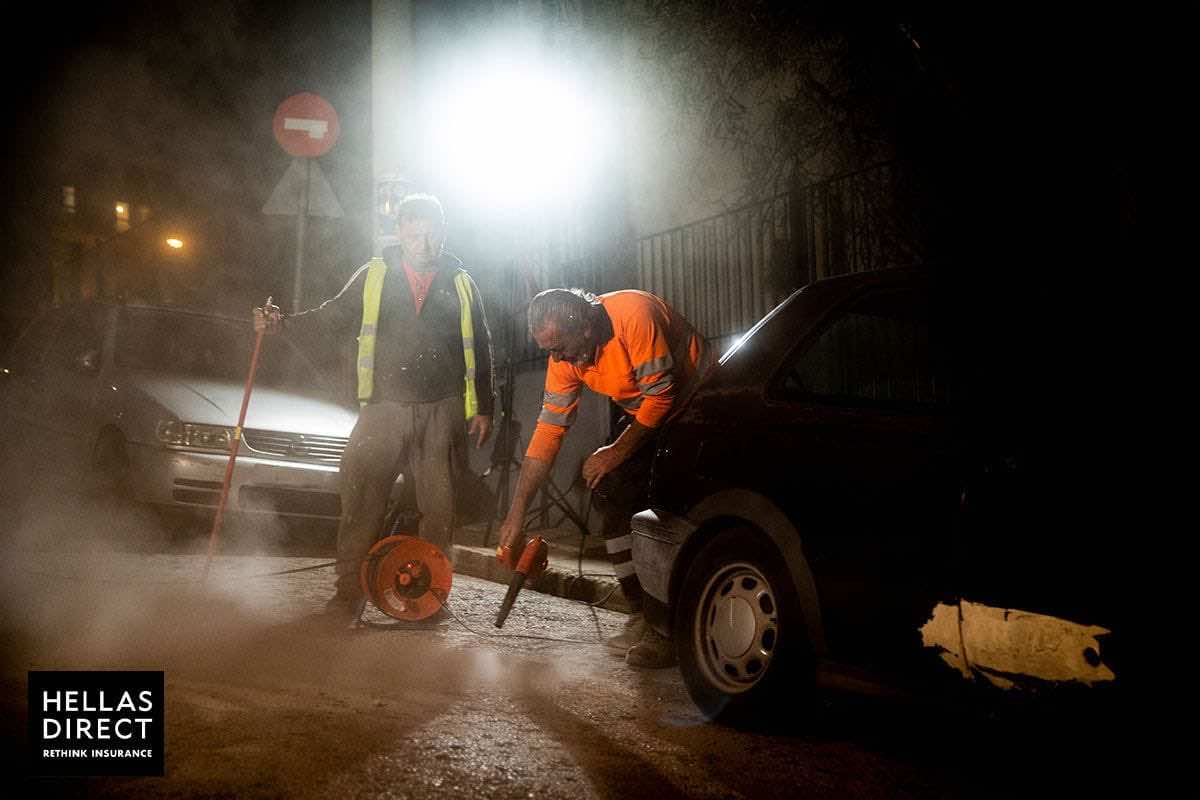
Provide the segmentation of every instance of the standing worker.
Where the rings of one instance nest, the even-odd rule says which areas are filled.
[[[533,297],[528,310],[528,329],[538,346],[549,352],[542,409],[522,466],[512,503],[500,531],[500,545],[510,547],[519,543],[528,504],[551,471],[564,435],[575,417],[582,385],[609,397],[626,412],[625,427],[612,443],[599,448],[586,459],[581,472],[592,493],[593,505],[602,515],[603,537],[621,587],[634,612],[624,631],[606,642],[625,653],[626,662],[635,667],[661,668],[674,664],[672,644],[647,625],[641,613],[642,590],[632,563],[630,517],[644,506],[657,429],[682,408],[712,360],[707,343],[682,316],[654,294],[628,289],[596,296],[578,289],[549,289]]]
[[[416,194],[405,197],[396,208],[397,244],[383,249],[382,258],[372,258],[329,303],[335,301],[365,271],[358,339],[357,378],[360,413],[340,465],[342,515],[338,531],[336,592],[321,616],[338,627],[357,627],[366,601],[359,583],[359,564],[382,534],[392,487],[401,472],[413,479],[420,518],[419,535],[452,558],[454,512],[453,463],[464,436],[474,439],[477,449],[488,439],[492,427],[494,377],[491,339],[478,289],[457,258],[443,251],[445,227],[443,208],[433,195]],[[255,330],[277,331],[281,318],[278,308],[255,309]]]

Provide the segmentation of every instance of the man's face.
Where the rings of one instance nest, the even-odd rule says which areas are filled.
[[[435,268],[444,240],[444,226],[432,220],[406,218],[399,222],[397,232],[404,259],[411,268],[420,271],[427,271]]]
[[[556,322],[551,322],[545,327],[534,334],[535,341],[541,349],[548,351],[551,358],[555,362],[566,361],[577,367],[583,368],[593,362],[597,345],[589,324],[582,331],[569,332],[561,330]]]

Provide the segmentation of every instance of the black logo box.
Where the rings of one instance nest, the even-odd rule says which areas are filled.
[[[28,676],[28,774],[33,775],[57,776],[164,775],[164,673],[160,671],[29,671]]]

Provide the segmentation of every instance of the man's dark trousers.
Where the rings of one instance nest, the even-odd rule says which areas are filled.
[[[421,518],[418,534],[452,559],[454,499],[452,477],[452,452],[456,437],[463,437],[465,428],[464,399],[459,395],[432,402],[414,403],[390,402],[371,403],[362,408],[340,465],[342,515],[338,533],[337,600],[360,603],[359,564],[375,541],[381,538],[392,487],[401,472],[415,481],[416,499]]]
[[[633,566],[632,547],[631,516],[646,507],[652,466],[658,438],[652,436],[628,459],[605,476],[592,491],[592,506],[602,514],[602,535],[605,540],[605,546],[622,591],[634,612],[641,611],[642,589]]]

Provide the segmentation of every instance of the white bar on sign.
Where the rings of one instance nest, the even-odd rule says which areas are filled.
[[[306,131],[311,139],[323,139],[327,131],[328,123],[326,120],[285,117],[283,126],[285,130],[299,130]]]

